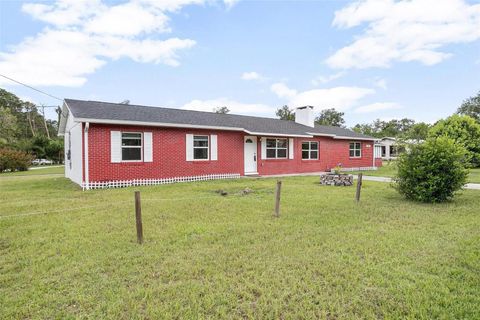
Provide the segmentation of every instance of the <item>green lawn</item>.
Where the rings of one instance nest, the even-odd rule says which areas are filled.
[[[476,183],[480,183],[480,168],[475,168],[477,169],[471,169],[470,171],[469,178],[469,182]]]
[[[389,161],[391,162],[384,161],[382,167],[380,167],[376,170],[360,171],[355,171],[351,173],[356,174],[360,173],[361,172],[365,175],[372,176],[391,177],[395,176],[397,172],[396,163],[395,161]]]
[[[0,319],[50,319],[79,318],[140,319],[241,318],[296,319],[409,318],[480,319],[480,191],[464,190],[454,202],[436,205],[418,204],[403,200],[388,184],[364,181],[361,204],[353,201],[355,187],[326,187],[317,185],[317,177],[293,177],[283,179],[281,218],[272,218],[275,179],[242,179],[84,192],[61,176],[28,176],[0,175]],[[133,192],[141,189],[145,240],[144,246],[135,243]],[[244,197],[235,194],[247,186],[255,192]],[[220,188],[231,193],[225,198],[214,192]]]
[[[379,168],[377,169],[379,170],[366,171],[362,171],[364,175],[372,176],[393,177],[396,175],[397,170],[395,161],[391,161],[391,162],[384,161],[383,166]],[[470,173],[468,178],[468,182],[473,183],[480,183],[480,168],[476,168],[474,169],[470,169]],[[360,171],[355,171],[354,174],[358,174]]]
[[[27,171],[18,171],[14,172],[0,173],[0,178],[4,177],[5,176],[15,176],[36,175],[45,175],[60,174],[64,174],[64,166],[59,166],[55,165],[57,166],[45,166],[33,167],[34,169],[31,168]]]

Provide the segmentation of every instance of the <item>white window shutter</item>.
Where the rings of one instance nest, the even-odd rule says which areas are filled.
[[[218,156],[217,135],[211,135],[210,138],[210,144],[211,160],[215,161],[218,160]]]
[[[191,134],[186,134],[186,161],[192,161],[194,160],[193,153],[193,135]]]
[[[144,135],[144,162],[153,162],[153,149],[152,136],[152,132],[144,132],[143,137]]]
[[[267,158],[266,155],[266,137],[262,137],[261,140],[261,159],[265,159]]]
[[[293,138],[289,138],[289,159],[294,159],[294,140]]]
[[[113,163],[117,163],[121,162],[121,132],[119,131],[111,131],[111,162]]]

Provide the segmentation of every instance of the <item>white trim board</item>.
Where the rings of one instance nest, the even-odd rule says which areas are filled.
[[[102,124],[129,125],[141,126],[160,127],[186,128],[195,129],[209,129],[213,130],[236,131],[244,132],[250,135],[276,137],[291,137],[312,138],[315,136],[322,136],[331,137],[335,139],[350,139],[374,141],[377,139],[371,138],[367,138],[343,136],[338,136],[334,134],[327,134],[306,132],[306,134],[293,134],[277,133],[255,132],[244,129],[246,128],[234,127],[200,125],[182,124],[173,123],[151,122],[124,120],[99,119],[83,118],[74,118],[74,122],[86,122]]]

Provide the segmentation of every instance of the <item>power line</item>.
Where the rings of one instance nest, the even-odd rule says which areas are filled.
[[[43,91],[35,88],[31,86],[16,80],[2,74],[0,74],[0,76],[16,83],[24,86],[38,92],[48,96],[55,99],[62,101],[64,100],[62,99],[57,97]]]

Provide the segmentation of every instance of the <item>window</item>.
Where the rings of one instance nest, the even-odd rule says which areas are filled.
[[[266,139],[266,155],[267,159],[287,158],[287,139]]]
[[[357,158],[361,157],[361,143],[359,142],[352,142],[350,143],[349,156],[352,158]]]
[[[193,139],[193,152],[194,160],[208,160],[209,158],[209,140],[208,136],[194,136]]]
[[[302,142],[302,159],[307,160],[317,160],[318,158],[318,142],[308,141],[306,142]]]
[[[122,133],[121,138],[122,157],[122,161],[142,161],[142,133]]]

